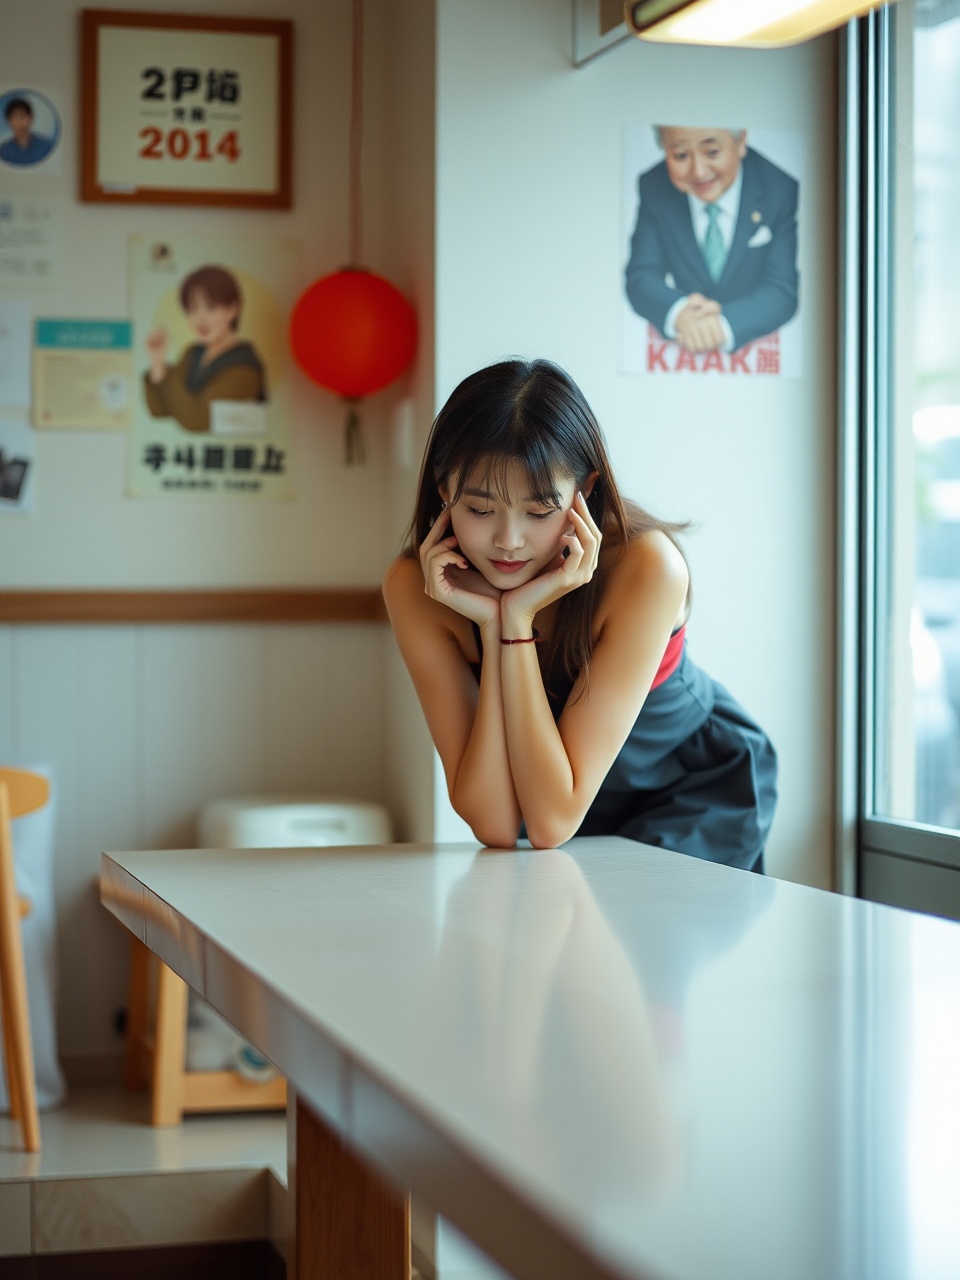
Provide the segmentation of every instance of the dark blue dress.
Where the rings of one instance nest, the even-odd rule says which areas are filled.
[[[763,873],[763,855],[776,804],[777,763],[775,750],[764,732],[722,685],[712,679],[689,658],[685,642],[678,667],[650,691],[624,744],[604,780],[576,835],[614,835],[744,869]],[[559,717],[573,683],[549,695],[555,718]]]
[[[762,872],[764,849],[776,806],[777,755],[767,736],[724,687],[691,662],[685,647],[679,667],[648,695],[638,717],[576,835],[613,834],[732,866]]]

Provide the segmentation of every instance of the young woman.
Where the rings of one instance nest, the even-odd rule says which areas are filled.
[[[253,345],[237,336],[243,299],[235,276],[223,267],[207,265],[189,274],[180,286],[180,304],[198,341],[186,347],[176,365],[167,364],[168,335],[162,328],[151,331],[146,340],[149,367],[144,377],[145,397],[148,410],[154,417],[174,417],[185,430],[197,433],[209,432],[211,405],[214,401],[267,401],[265,369]]]
[[[409,546],[384,576],[384,595],[393,628],[443,764],[452,804],[483,844],[509,848],[524,833],[535,847],[552,848],[575,835],[613,834],[759,872],[775,802],[776,756],[767,738],[724,689],[693,664],[685,647],[690,575],[675,538],[677,530],[623,499],[617,489],[600,429],[579,388],[550,362],[510,360],[479,371],[458,385],[434,423],[423,464]]]

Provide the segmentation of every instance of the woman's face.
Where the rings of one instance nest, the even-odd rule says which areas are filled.
[[[553,564],[564,545],[563,536],[571,528],[569,513],[575,493],[575,479],[555,473],[553,485],[561,504],[557,508],[547,495],[535,495],[525,468],[518,462],[509,462],[504,473],[506,497],[502,497],[487,468],[479,466],[467,480],[460,498],[451,508],[452,527],[464,555],[491,584],[503,589],[510,589],[534,578]],[[441,495],[446,501],[455,486],[441,486]]]
[[[190,297],[186,312],[187,319],[194,332],[204,345],[214,345],[233,335],[233,323],[237,316],[239,308],[237,304],[212,303],[202,293],[194,292]]]

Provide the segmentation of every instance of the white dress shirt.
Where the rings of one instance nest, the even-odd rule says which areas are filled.
[[[739,214],[742,185],[742,168],[739,168],[735,179],[723,194],[713,203],[718,211],[717,225],[728,255],[732,244]],[[709,224],[707,203],[687,192],[691,219],[695,238],[702,250]],[[676,319],[689,300],[689,295],[677,300],[670,309],[666,317],[664,329],[665,337],[676,339]],[[721,315],[720,320],[727,340],[721,350],[728,352],[733,351],[733,334],[725,317]]]

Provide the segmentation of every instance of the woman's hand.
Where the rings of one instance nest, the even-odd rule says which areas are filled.
[[[499,623],[501,592],[470,566],[458,549],[456,536],[441,536],[450,526],[450,511],[445,509],[441,513],[420,548],[420,558],[427,595],[452,609],[482,628]]]
[[[150,364],[149,373],[150,380],[155,383],[162,381],[166,373],[166,357],[168,342],[168,336],[164,328],[156,328],[146,338],[145,343]]]
[[[519,587],[504,591],[501,600],[501,624],[509,630],[504,634],[510,634],[518,628],[531,627],[537,612],[556,600],[590,581],[597,567],[602,535],[589,510],[583,494],[577,491],[569,515],[572,528],[563,536],[564,546],[553,564],[536,577]]]

